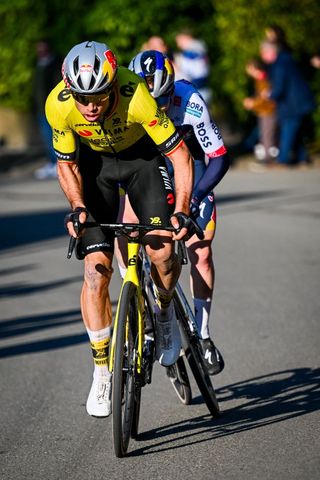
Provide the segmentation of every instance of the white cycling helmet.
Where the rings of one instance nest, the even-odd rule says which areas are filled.
[[[146,80],[151,94],[154,98],[157,98],[166,95],[166,96],[170,95],[173,89],[175,76],[174,72],[174,68],[169,58],[164,54],[155,50],[148,50],[140,53],[133,58],[130,63],[128,68]],[[153,80],[152,84],[149,82],[150,76]]]
[[[116,76],[117,72],[117,64],[116,57],[106,44],[93,41],[87,41],[73,47],[67,55],[63,63],[62,70],[63,78],[68,88],[77,93],[85,95],[90,95],[109,90]]]

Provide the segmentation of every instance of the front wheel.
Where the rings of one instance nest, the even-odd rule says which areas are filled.
[[[116,336],[114,355],[113,388],[113,436],[115,455],[118,457],[122,457],[126,454],[131,436],[133,420],[135,408],[136,370],[136,357],[138,310],[136,288],[131,282],[127,282],[124,286],[121,295]]]
[[[131,431],[131,437],[136,440],[138,439],[139,427],[140,412],[141,402],[141,386],[137,387],[137,385],[135,391],[135,396],[133,414],[132,424]]]

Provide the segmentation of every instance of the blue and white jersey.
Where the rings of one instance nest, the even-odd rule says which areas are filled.
[[[170,105],[166,113],[173,122],[183,137],[194,159],[200,160],[204,160],[206,155],[211,158],[218,157],[227,152],[220,132],[217,126],[212,119],[209,112],[206,104],[200,94],[191,83],[185,80],[180,80],[175,82],[174,91],[171,97]]]

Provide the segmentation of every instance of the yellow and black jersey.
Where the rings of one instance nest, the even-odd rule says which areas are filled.
[[[182,141],[172,122],[158,107],[156,102],[150,94],[143,79],[126,68],[119,67],[113,94],[112,110],[102,121],[88,122],[78,110],[70,91],[62,81],[52,90],[47,99],[45,108],[48,121],[53,130],[53,143],[56,154],[59,161],[74,161],[76,157],[76,150],[77,138],[92,149],[96,151],[114,155],[131,147],[147,133],[152,139],[163,154],[170,155]]]

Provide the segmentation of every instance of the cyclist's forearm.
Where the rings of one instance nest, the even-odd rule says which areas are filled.
[[[77,207],[83,207],[85,206],[83,198],[83,188],[82,177],[80,173],[79,169],[76,163],[66,163],[58,162],[58,176],[61,187],[70,204],[70,205],[73,210]]]
[[[202,201],[210,191],[214,189],[224,176],[228,170],[230,165],[230,160],[227,153],[222,156],[210,159],[209,164],[204,174],[195,186],[193,192],[193,197],[195,197],[200,201]]]
[[[189,209],[190,201],[193,185],[193,159],[186,145],[184,143],[179,149],[172,153],[169,157],[173,165],[174,170],[175,186],[175,192],[176,200],[175,211],[184,213],[189,214]]]

